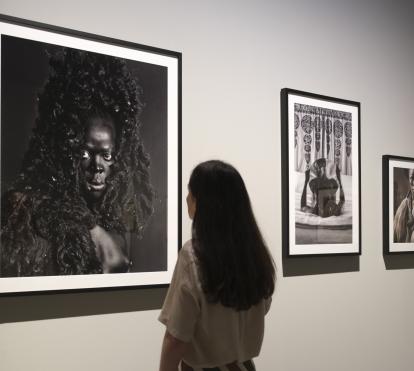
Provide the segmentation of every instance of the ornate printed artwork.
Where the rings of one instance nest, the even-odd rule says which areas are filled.
[[[359,152],[352,149],[352,143],[359,143],[359,104],[313,94],[284,89],[282,93],[282,132],[284,144],[283,155],[287,160],[288,168],[284,169],[284,192],[289,196],[284,198],[289,206],[282,209],[286,210],[286,217],[289,227],[285,229],[284,241],[290,246],[289,255],[359,253]]]
[[[352,118],[350,113],[331,110],[296,103],[294,107],[295,111],[295,156],[298,157],[297,162],[298,164],[297,171],[303,171],[310,168],[311,164],[317,159],[322,157],[334,162],[344,169],[344,175],[352,175],[352,161],[351,154],[352,132]],[[303,152],[303,157],[305,164],[301,163],[300,152]],[[331,142],[334,146],[331,153]],[[303,146],[298,142],[303,140]]]

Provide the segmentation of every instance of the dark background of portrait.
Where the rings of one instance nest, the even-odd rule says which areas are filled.
[[[49,74],[48,53],[52,53],[61,48],[51,44],[2,35],[1,40],[1,193],[3,194],[15,179],[20,169],[23,157],[27,149],[37,113],[37,97],[43,86]],[[150,171],[151,181],[156,193],[156,198],[154,202],[154,213],[150,219],[142,239],[139,240],[133,235],[134,247],[131,252],[131,256],[133,263],[132,271],[162,271],[167,269],[167,124],[167,71],[166,67],[136,61],[127,60],[127,66],[132,74],[143,88],[145,107],[140,119],[142,123],[141,133],[145,149],[149,153],[151,161]]]
[[[409,174],[409,169],[405,168],[400,168],[394,167],[394,180],[393,178],[394,186],[394,202],[393,209],[394,207],[393,214],[394,216],[401,202],[407,195],[410,189]]]

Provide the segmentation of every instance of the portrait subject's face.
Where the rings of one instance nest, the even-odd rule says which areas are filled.
[[[105,192],[107,186],[106,181],[111,172],[111,167],[114,163],[115,137],[115,132],[113,122],[107,119],[97,117],[88,119],[84,145],[81,150],[81,156],[80,169],[83,174],[84,184],[81,185],[84,193],[87,200],[93,202],[99,200]]]

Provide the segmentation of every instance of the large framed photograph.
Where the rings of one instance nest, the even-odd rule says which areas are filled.
[[[360,103],[286,88],[281,90],[282,192],[283,244],[287,256],[295,256],[345,254],[361,254],[360,235],[361,231],[360,220]]]
[[[169,284],[181,242],[181,185],[181,53],[175,52],[0,15],[1,94],[1,199],[0,294],[165,285]]]
[[[398,156],[384,155],[383,158],[383,245],[385,254],[414,253],[414,215],[413,211],[414,201],[414,158]]]

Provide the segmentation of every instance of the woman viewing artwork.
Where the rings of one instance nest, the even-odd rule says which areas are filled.
[[[187,202],[189,216],[192,220],[192,239],[185,244],[179,254],[172,281],[163,306],[159,319],[166,327],[161,356],[160,371],[177,370],[179,363],[182,370],[192,371],[205,370],[255,370],[253,360],[260,352],[264,330],[264,318],[269,309],[275,284],[275,267],[271,256],[264,242],[254,217],[246,187],[238,171],[230,165],[221,161],[211,160],[200,164],[194,168],[189,180]]]

